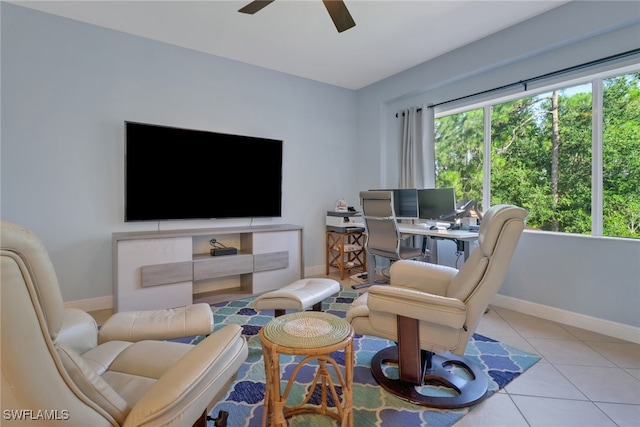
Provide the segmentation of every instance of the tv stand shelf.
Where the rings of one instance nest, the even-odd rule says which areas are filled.
[[[124,232],[112,233],[113,253],[114,311],[146,310],[177,307],[197,302],[212,303],[246,297],[280,288],[303,277],[302,227],[288,224],[207,228],[203,229]],[[209,241],[214,238],[225,246],[238,248],[238,254],[218,256],[211,256],[208,252],[211,247]]]

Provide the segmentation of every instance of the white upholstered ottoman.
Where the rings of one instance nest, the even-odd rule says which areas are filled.
[[[164,340],[199,335],[209,335],[213,328],[213,314],[210,306],[204,302],[191,305],[169,309],[134,311],[117,312],[108,319],[99,330],[98,339],[100,343],[108,341],[125,341],[134,342],[144,340]]]
[[[303,311],[311,307],[316,311],[321,311],[321,304],[324,299],[337,293],[340,291],[340,284],[336,281],[332,279],[322,278],[309,278],[296,281],[277,290],[271,291],[258,296],[254,302],[254,310],[259,311],[274,309],[276,317],[285,314],[286,309]]]

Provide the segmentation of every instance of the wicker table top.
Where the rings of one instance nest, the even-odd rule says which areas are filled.
[[[347,338],[351,332],[351,325],[345,320],[329,313],[310,311],[303,311],[280,316],[268,322],[263,328],[263,333],[266,338],[273,343],[282,346],[294,348],[318,348],[336,344]]]

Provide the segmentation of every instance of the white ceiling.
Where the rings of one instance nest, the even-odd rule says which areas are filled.
[[[254,15],[239,13],[239,9],[252,0],[168,1],[147,0],[137,1],[56,1],[12,1],[12,3],[85,22],[299,76],[350,89],[361,88],[568,2],[564,0],[508,0],[496,1],[474,0],[409,0],[344,0],[357,26],[338,34],[321,0],[277,0]]]

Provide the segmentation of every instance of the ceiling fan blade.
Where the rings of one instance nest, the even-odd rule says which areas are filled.
[[[259,11],[274,1],[275,0],[255,0],[238,10],[238,12],[249,14],[253,14]]]
[[[343,1],[337,0],[323,0],[323,3],[325,6],[336,27],[337,31],[340,33],[346,30],[355,26],[356,24]]]

